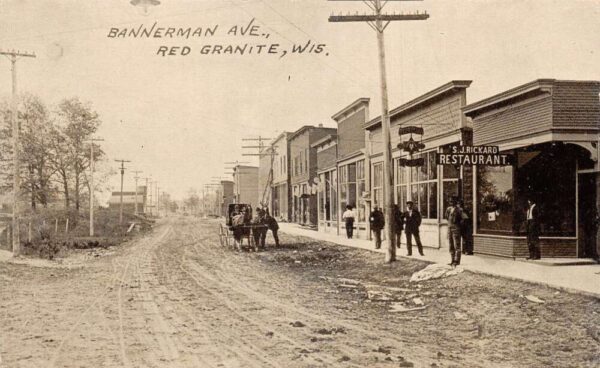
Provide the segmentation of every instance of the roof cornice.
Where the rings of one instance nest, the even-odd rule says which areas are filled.
[[[551,91],[556,79],[538,79],[533,81],[516,87],[502,92],[477,102],[462,107],[462,110],[465,115],[471,117],[496,104],[521,97],[526,94],[537,91],[541,93]]]
[[[349,113],[352,113],[356,111],[360,108],[364,106],[368,106],[370,99],[365,97],[361,97],[363,98],[359,98],[332,116],[332,120],[338,121]]]
[[[466,89],[471,85],[472,81],[470,80],[453,80],[445,84],[418,97],[410,101],[395,108],[389,112],[390,119],[401,115],[433,100],[451,91],[458,89]],[[371,129],[381,124],[381,115],[365,123],[363,127],[366,129]]]

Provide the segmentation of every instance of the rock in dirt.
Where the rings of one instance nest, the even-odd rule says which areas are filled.
[[[448,265],[436,264],[432,264],[417,272],[413,273],[410,279],[410,282],[418,282],[432,279],[436,279],[444,277],[447,277],[461,273],[464,270],[461,268],[454,268]]]
[[[296,327],[305,327],[305,323],[304,325],[301,321],[297,321],[290,323],[291,326]]]
[[[422,310],[426,309],[427,306],[422,306],[410,308],[408,308],[401,303],[391,303],[389,312],[406,312]]]
[[[342,356],[339,360],[338,358],[338,362],[344,362],[352,360],[349,358],[351,357],[346,356]]]
[[[404,361],[400,363],[399,367],[414,367],[414,363],[408,361]]]
[[[459,312],[456,311],[452,314],[454,314],[455,319],[460,320],[467,320],[468,318],[466,314]]]
[[[540,299],[537,297],[533,295],[526,295],[525,298],[530,301],[536,303],[540,304],[544,304],[545,302],[544,300]]]
[[[392,294],[388,293],[388,292],[372,290],[368,290],[367,292],[367,296],[369,300],[376,301],[388,301],[392,300]]]
[[[412,299],[413,303],[416,305],[420,306],[424,305],[424,304],[421,298],[416,297]]]
[[[378,349],[374,350],[374,352],[377,352],[385,354],[390,354],[391,352],[391,348],[387,347],[385,347],[379,346]]]
[[[268,337],[273,337],[274,335],[275,334],[271,331],[268,331],[265,335]]]

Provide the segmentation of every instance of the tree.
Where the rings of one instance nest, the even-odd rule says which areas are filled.
[[[192,213],[196,214],[200,203],[200,199],[195,189],[191,187],[188,191],[188,195],[186,199],[184,201],[185,205],[189,208]]]
[[[90,166],[90,152],[85,143],[97,130],[101,122],[98,113],[92,110],[91,104],[82,102],[77,98],[63,99],[59,104],[57,114],[61,124],[61,132],[64,137],[66,144],[66,161],[71,173],[71,178],[73,181],[73,190],[75,205],[75,209],[79,211],[81,203],[81,189],[86,187],[85,172]],[[104,153],[100,148],[94,154],[94,160],[97,161],[101,159]],[[68,191],[68,185],[65,187]]]
[[[52,124],[47,107],[39,97],[29,94],[19,96],[18,110],[19,134],[19,147],[21,167],[21,190],[29,196],[33,210],[39,202],[46,208],[52,189],[50,179],[53,173],[48,164],[48,159],[50,152],[48,145],[49,133],[52,128]],[[3,186],[8,186],[12,181],[13,170],[11,158],[13,154],[12,140],[11,111],[9,104],[4,101],[0,107],[3,123],[1,128],[0,151],[0,159],[2,160]]]
[[[51,152],[48,145],[53,122],[50,120],[48,110],[44,103],[37,96],[29,95],[24,95],[21,102],[21,108],[19,109],[21,158],[23,164],[27,171],[28,175],[24,175],[22,179],[22,187],[29,194],[31,201],[31,207],[35,210],[38,202],[46,208],[51,190],[51,178],[54,172],[49,165],[49,159]]]

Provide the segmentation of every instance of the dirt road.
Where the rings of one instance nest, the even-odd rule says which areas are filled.
[[[113,254],[102,255],[77,267],[32,267],[24,265],[0,264],[0,341],[1,367],[417,367],[521,367],[526,366],[591,367],[600,365],[600,304],[598,300],[517,282],[465,273],[446,279],[415,284],[407,282],[411,273],[426,266],[424,262],[403,260],[392,265],[383,265],[378,256],[364,251],[317,243],[302,238],[283,236],[284,248],[256,253],[237,253],[219,246],[215,222],[178,218],[163,221],[151,234],[125,245]],[[401,313],[389,311],[391,304],[398,301],[417,310]],[[528,300],[526,295],[533,295],[544,303]]]

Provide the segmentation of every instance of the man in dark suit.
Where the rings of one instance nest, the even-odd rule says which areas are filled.
[[[385,220],[384,215],[380,208],[375,203],[374,209],[371,213],[369,218],[371,230],[373,232],[375,243],[375,249],[380,249],[382,241],[381,238],[381,232],[385,225]]]
[[[419,229],[421,222],[421,216],[418,210],[414,207],[414,203],[411,201],[407,201],[407,210],[404,214],[405,224],[405,230],[407,242],[407,255],[410,256],[412,255],[412,237],[414,237],[417,244],[418,250],[420,255],[424,256],[422,245],[419,234]]]
[[[446,209],[444,218],[448,221],[448,231],[449,249],[451,257],[451,261],[450,265],[454,267],[460,264],[461,256],[461,242],[462,212],[460,208],[457,204],[458,201],[456,197],[452,197],[449,202],[449,207]]]
[[[404,214],[400,207],[396,204],[394,204],[393,211],[394,223],[395,227],[394,228],[394,238],[395,246],[398,248],[402,247],[401,246],[401,235],[404,228]]]
[[[534,199],[530,198],[528,201],[528,207],[527,211],[526,220],[527,240],[529,251],[529,256],[527,259],[535,260],[539,260],[541,258],[541,254],[539,245],[540,223],[539,214],[539,210],[536,204]]]

